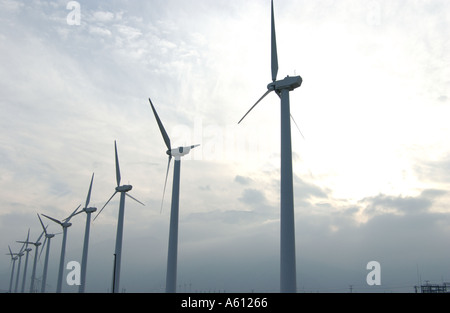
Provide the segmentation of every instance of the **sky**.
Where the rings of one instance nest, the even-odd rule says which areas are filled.
[[[121,276],[121,288],[127,292],[164,292],[173,166],[170,170],[165,199],[161,207],[167,163],[166,148],[148,102],[150,96],[174,146],[201,144],[181,161],[181,177],[177,290],[190,292],[279,292],[279,248],[280,118],[279,97],[270,93],[239,126],[237,122],[265,91],[270,80],[270,0],[228,1],[216,0],[80,1],[79,25],[69,18],[74,11],[67,0],[0,1],[0,218],[0,291],[8,291],[11,266],[8,247],[18,252],[29,228],[31,239],[36,239],[42,231],[36,213],[63,219],[85,201],[91,177],[95,173],[90,205],[101,209],[115,189],[114,143],[116,139],[123,183],[134,185],[130,194],[146,205],[126,200]],[[300,1],[274,1],[279,64],[278,79],[299,74],[304,79],[301,87],[290,93],[291,112],[302,133],[292,124],[297,276],[298,292],[350,292],[386,292],[414,292],[414,284],[450,282],[450,147],[449,143],[450,87],[450,2],[443,0],[368,0],[336,0]],[[110,292],[119,200],[117,196],[91,225],[86,292]],[[81,261],[85,213],[72,218],[73,225],[68,229],[66,261]],[[47,291],[55,291],[62,235],[52,239]],[[369,286],[366,281],[369,261],[381,263],[381,286]],[[61,232],[60,226],[46,220],[52,233]],[[78,288],[63,283],[63,292],[77,292]],[[43,256],[38,263],[38,276],[42,274]]]

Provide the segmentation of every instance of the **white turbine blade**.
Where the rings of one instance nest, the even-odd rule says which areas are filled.
[[[11,250],[9,245],[8,244],[9,253],[10,251],[9,255],[10,255],[12,259],[13,255],[12,250]],[[8,255],[8,254],[7,254],[7,255]]]
[[[59,223],[57,224],[62,225],[62,222],[56,219],[51,217],[44,214],[42,214],[43,216],[55,222],[55,223]]]
[[[273,0],[272,0],[271,13],[271,62],[272,78],[273,82],[275,82],[277,77],[278,69],[278,61],[277,50],[276,37],[275,26],[274,11]]]
[[[115,140],[115,159],[116,175],[117,186],[120,186],[121,177],[120,172],[119,162],[118,158],[117,145]]]
[[[69,222],[72,217],[76,215],[76,213],[81,206],[81,203],[72,213],[69,217],[64,220],[65,222]]]
[[[167,182],[168,176],[170,165],[170,164],[172,157],[173,156],[169,155],[168,164],[166,173],[165,182],[164,186],[162,199],[161,204],[160,214],[161,214],[163,206],[163,204],[165,193]]]
[[[40,242],[40,240],[44,234],[46,232],[43,231],[40,235],[36,241],[36,243]]]
[[[91,195],[92,186],[93,184],[94,174],[93,172],[92,176],[89,189],[88,194],[86,199],[85,208],[87,208],[89,204]]]
[[[297,128],[304,140],[306,140],[301,131],[301,129],[300,129],[292,115],[291,113],[291,118],[294,123],[295,124]]]
[[[49,238],[45,237],[45,239],[41,248],[41,250],[39,254],[39,258],[38,256],[39,260],[40,260],[41,255],[44,250],[45,244],[46,246],[47,240]]]
[[[165,143],[168,150],[169,152],[171,149],[171,144],[170,139],[160,119],[152,102],[150,98],[149,97],[149,101],[155,117],[157,121],[158,126],[163,137],[163,139]]]
[[[23,244],[21,248],[19,253],[18,254],[18,255],[22,254],[23,251],[25,247],[26,243],[23,243]]]
[[[146,205],[132,196],[130,194],[126,193],[126,197],[127,196],[134,200],[140,204],[144,206]]]
[[[38,213],[37,215],[38,217],[41,225],[43,229],[43,230],[47,236],[47,234],[46,227],[44,225]]]
[[[72,216],[75,216],[84,212],[86,212],[85,208],[83,208],[83,209],[79,211],[75,214]]]
[[[260,104],[258,103],[264,99],[262,98],[265,98],[269,93],[273,91],[274,90],[268,90],[252,107],[250,109],[241,119],[238,123],[239,125],[245,117],[255,108],[257,104]]]
[[[192,149],[193,149],[200,146],[200,144],[196,144],[198,145],[193,145],[189,147]]]
[[[111,200],[117,193],[117,190],[109,199],[98,213],[93,220],[95,221],[95,220],[100,214],[107,205]]]

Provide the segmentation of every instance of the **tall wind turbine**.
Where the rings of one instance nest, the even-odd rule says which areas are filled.
[[[52,217],[42,214],[44,216],[49,219],[58,224],[62,227],[63,231],[62,247],[61,248],[60,260],[58,278],[57,284],[56,293],[61,293],[64,268],[64,263],[66,246],[67,234],[67,229],[72,225],[69,221],[75,214],[78,209],[81,205],[80,204],[73,212],[69,217],[62,221],[60,221]]]
[[[83,249],[81,269],[81,275],[80,280],[79,293],[84,293],[85,291],[86,274],[87,266],[88,248],[89,242],[90,228],[91,218],[91,214],[97,211],[97,208],[93,207],[89,207],[90,198],[91,194],[93,181],[94,177],[94,173],[93,172],[84,208],[79,212],[75,215],[85,212],[86,214],[86,220],[85,233]]]
[[[113,293],[118,293],[120,284],[120,276],[121,256],[123,236],[124,213],[125,207],[125,196],[129,197],[144,206],[144,204],[127,193],[132,190],[132,185],[124,185],[120,186],[121,177],[117,149],[117,145],[115,140],[115,158],[116,178],[117,186],[114,193],[106,203],[95,217],[94,220],[95,220],[111,200],[117,193],[120,193],[120,202],[118,220],[116,238],[115,252],[114,256],[115,256],[113,272],[113,278],[112,289]]]
[[[166,276],[166,293],[176,293],[177,263],[178,237],[179,200],[180,174],[181,157],[187,155],[190,151],[192,149],[200,145],[195,145],[184,147],[180,147],[173,149],[171,147],[170,139],[161,121],[150,98],[149,100],[161,133],[167,148],[166,154],[168,155],[168,163],[164,187],[163,198],[164,196],[167,180],[170,164],[172,157],[175,157],[175,161],[173,179],[172,197],[170,219],[170,225],[168,249],[167,271]]]
[[[293,293],[296,292],[296,264],[295,241],[294,206],[292,163],[292,158],[290,112],[290,107],[289,92],[301,86],[302,80],[301,76],[290,77],[288,76],[281,80],[277,80],[278,66],[278,62],[275,27],[273,0],[271,6],[271,60],[272,82],[267,87],[268,91],[255,103],[239,122],[240,123],[261,100],[273,91],[281,98],[281,165],[280,216],[280,291]]]
[[[26,253],[25,263],[24,267],[24,271],[22,281],[21,293],[24,293],[26,278],[28,263],[29,252],[33,249],[29,248],[28,247],[30,230],[29,228],[28,231],[27,238],[25,242],[21,241],[17,241],[20,243],[23,243],[25,246],[24,252]]]
[[[6,254],[11,256],[11,262],[13,263],[11,272],[9,288],[9,293],[13,292],[12,291],[12,286],[15,269],[15,263],[18,258],[17,255],[17,253],[13,253],[11,250],[10,246],[8,244],[9,252],[10,253]]]
[[[18,256],[19,263],[18,264],[18,269],[16,279],[14,292],[17,293],[18,289],[19,279],[21,268],[21,258],[24,254],[24,250],[25,244],[23,244],[21,249],[20,249],[19,253],[15,254]]]
[[[31,242],[27,240],[26,242],[22,241],[18,241],[19,243],[23,243],[32,244],[35,246],[35,253],[32,272],[31,278],[30,289],[30,291],[28,292],[32,293],[34,289],[35,278],[37,262],[38,258],[38,253],[39,247],[41,244],[40,240],[42,237],[44,233],[44,231],[42,231],[42,232],[38,238],[35,242]]]
[[[47,276],[48,264],[50,248],[51,239],[56,235],[54,234],[47,233],[46,227],[44,225],[41,218],[40,217],[38,213],[37,215],[38,217],[42,227],[45,234],[45,239],[42,247],[41,254],[43,250],[46,243],[47,243],[47,247],[46,252],[44,264],[42,281],[41,284],[41,293],[45,293]]]

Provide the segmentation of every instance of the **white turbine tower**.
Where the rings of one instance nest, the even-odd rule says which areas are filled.
[[[51,239],[56,235],[54,234],[47,233],[46,227],[44,225],[38,213],[37,215],[38,217],[42,227],[45,234],[45,238],[41,251],[40,255],[41,254],[43,250],[46,243],[47,243],[47,246],[45,258],[43,270],[43,275],[41,285],[41,293],[45,293],[47,276],[48,264],[50,248]]]
[[[32,272],[31,278],[30,289],[30,291],[28,292],[32,293],[34,289],[35,279],[36,269],[38,257],[38,251],[39,247],[41,244],[40,240],[42,237],[44,233],[44,231],[43,231],[35,242],[31,242],[27,240],[26,242],[22,241],[18,241],[19,243],[23,243],[32,244],[35,246],[35,253]]]
[[[91,218],[91,214],[97,211],[97,208],[93,207],[89,207],[89,205],[91,194],[93,181],[94,177],[94,173],[93,172],[84,208],[79,212],[75,214],[77,215],[83,212],[87,213],[86,214],[86,218],[85,235],[84,239],[82,259],[81,270],[80,284],[79,289],[79,293],[84,293],[85,291],[86,276],[87,266],[88,251],[89,241],[90,230]]]
[[[78,209],[81,205],[79,205],[73,212],[70,216],[62,221],[60,221],[52,217],[42,214],[45,217],[60,225],[62,227],[63,231],[62,247],[61,248],[60,260],[58,278],[57,284],[56,293],[61,293],[62,287],[63,276],[64,268],[64,263],[66,246],[67,236],[67,229],[72,225],[69,221],[75,214]]]
[[[18,269],[16,277],[15,287],[14,292],[17,293],[18,291],[19,278],[21,269],[21,258],[24,254],[24,250],[25,244],[23,244],[21,249],[20,249],[19,253],[15,254],[18,256],[19,263],[18,264]]]
[[[261,100],[273,91],[281,98],[281,165],[280,218],[280,291],[293,293],[296,292],[296,264],[295,241],[294,206],[292,163],[292,158],[290,112],[290,107],[289,92],[301,86],[302,80],[301,76],[290,77],[288,76],[282,80],[277,80],[278,62],[273,1],[272,0],[271,7],[271,60],[272,82],[267,86],[268,90],[244,116],[239,122],[240,123]]]
[[[11,262],[13,263],[11,272],[9,288],[9,293],[13,292],[12,291],[12,286],[15,269],[15,263],[18,258],[16,255],[18,254],[16,253],[12,253],[10,246],[8,244],[9,252],[10,253],[6,254],[11,256]]]
[[[120,202],[118,220],[116,238],[114,265],[113,271],[112,290],[113,293],[118,293],[120,284],[120,276],[121,256],[123,236],[124,213],[125,209],[125,196],[129,197],[142,205],[145,205],[138,200],[127,193],[132,190],[132,185],[124,185],[120,186],[121,177],[117,149],[117,145],[115,140],[115,158],[116,178],[117,186],[114,193],[97,214],[94,219],[95,220],[111,200],[117,193],[120,193]]]
[[[173,149],[171,147],[170,139],[161,121],[151,100],[149,99],[151,107],[167,148],[166,154],[168,154],[168,163],[163,194],[163,199],[164,197],[167,180],[170,164],[172,157],[175,157],[175,161],[173,179],[172,197],[170,219],[169,241],[168,246],[167,272],[166,275],[166,293],[176,293],[177,263],[178,237],[179,200],[180,174],[181,157],[187,155],[190,151],[192,149],[200,145],[194,145],[185,147],[181,147]]]
[[[25,246],[24,252],[26,253],[26,257],[25,261],[24,270],[22,281],[21,293],[24,293],[25,287],[26,278],[28,263],[29,252],[33,249],[29,248],[28,247],[30,230],[29,228],[26,241],[18,241],[16,242],[23,243]]]

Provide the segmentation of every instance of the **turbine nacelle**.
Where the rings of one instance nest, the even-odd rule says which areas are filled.
[[[71,224],[73,223],[65,222],[60,225],[64,228],[67,228],[73,225]]]
[[[300,76],[296,76],[292,77],[288,76],[282,80],[273,82],[267,85],[268,90],[275,91],[280,91],[286,89],[290,91],[291,91],[301,86],[302,82],[302,78]]]
[[[90,208],[86,208],[83,210],[87,213],[92,213],[97,211],[97,208],[95,207],[88,207]]]
[[[121,186],[118,186],[115,188],[116,192],[127,192],[132,190],[132,186],[130,185],[125,185]]]
[[[191,146],[183,147],[179,147],[175,149],[167,150],[166,152],[169,156],[176,157],[181,157],[186,155],[194,148],[200,146],[198,145],[193,145]]]

